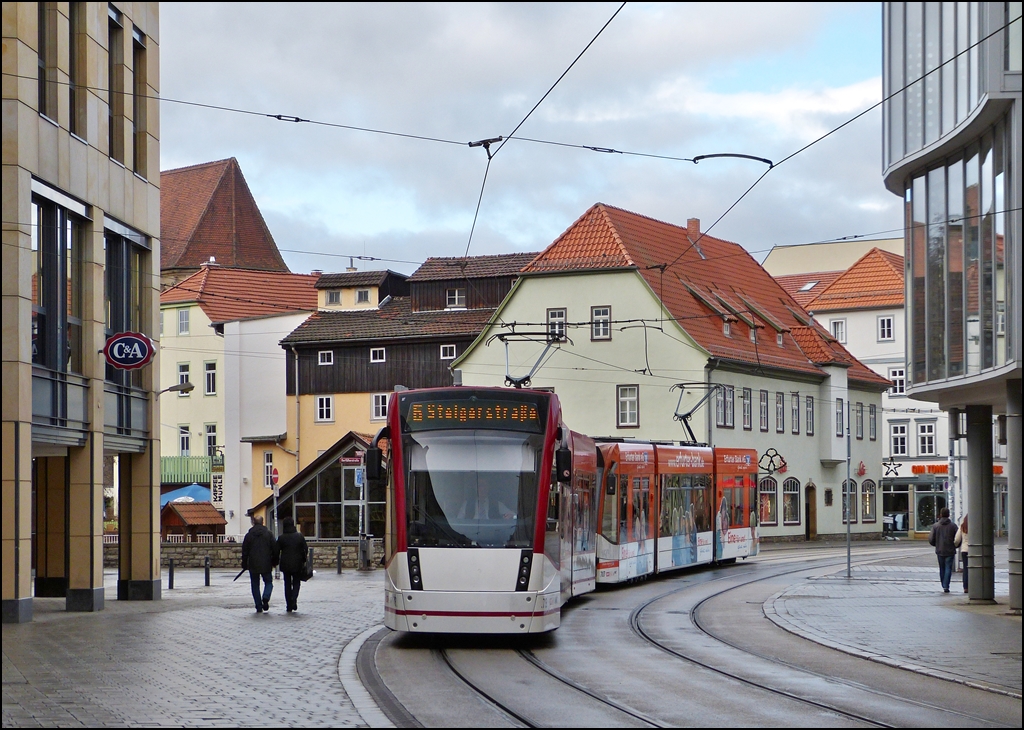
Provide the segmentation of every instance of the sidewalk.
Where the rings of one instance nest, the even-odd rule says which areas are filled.
[[[925,544],[919,557],[885,559],[852,569],[849,579],[845,568],[789,586],[764,602],[765,616],[786,630],[826,646],[875,661],[1020,698],[1022,687],[1021,661],[1022,617],[1008,615],[1008,553],[1005,539],[996,543],[995,605],[971,605],[962,590],[962,573],[954,573],[950,594],[942,593],[934,550]]]

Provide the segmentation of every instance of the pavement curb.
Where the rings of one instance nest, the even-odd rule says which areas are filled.
[[[363,685],[359,678],[356,666],[359,650],[366,641],[384,627],[378,624],[366,630],[348,642],[343,650],[339,661],[338,672],[341,683],[358,714],[370,728],[392,728],[396,727],[379,708]]]
[[[831,649],[899,669],[910,671],[1016,699],[1022,699],[1022,693],[996,686],[969,680],[962,677],[903,659],[895,658],[837,641],[816,631],[807,629],[791,618],[784,601],[780,601],[793,586],[789,586],[768,598],[762,605],[762,611],[766,618],[787,632]]]

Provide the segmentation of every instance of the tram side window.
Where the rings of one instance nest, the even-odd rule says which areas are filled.
[[[618,476],[615,472],[615,465],[605,478],[605,488],[603,492],[603,496],[601,534],[612,543],[618,543],[618,536],[616,527],[617,499],[617,480]]]
[[[628,501],[629,479],[628,475],[620,474],[619,501],[619,542],[622,543],[628,542],[627,528],[628,520]]]
[[[701,474],[693,476],[692,481],[694,510],[693,515],[697,532],[706,532],[712,530],[711,509],[712,502],[711,483],[708,475]]]

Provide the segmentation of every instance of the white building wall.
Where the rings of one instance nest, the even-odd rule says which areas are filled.
[[[226,534],[243,534],[250,526],[245,512],[253,505],[254,478],[262,488],[263,474],[252,475],[252,444],[239,441],[242,437],[277,435],[287,431],[286,414],[290,401],[286,394],[286,353],[278,342],[305,321],[310,313],[296,313],[286,315],[228,322],[224,324],[225,370],[225,516],[228,520]]]
[[[550,309],[566,309],[567,341],[549,351],[533,378],[531,388],[552,388],[559,396],[567,426],[592,436],[611,436],[642,439],[681,439],[684,433],[673,417],[679,394],[670,387],[679,381],[703,381],[707,354],[673,321],[657,322],[669,316],[641,276],[633,271],[526,277],[518,282],[497,315],[503,324],[516,323],[516,332],[536,332],[535,342],[513,341],[508,344],[508,369],[513,376],[526,375],[542,355],[546,317]],[[462,371],[464,385],[504,386],[506,347],[492,336],[512,329],[498,325],[487,329],[467,355],[453,364]],[[618,386],[636,386],[639,390],[639,426],[629,427],[618,426]],[[590,321],[592,307],[611,307],[611,340],[591,340]],[[704,410],[694,418],[693,428],[701,439],[706,427]]]

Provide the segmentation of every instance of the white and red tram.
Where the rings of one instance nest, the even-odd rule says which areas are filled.
[[[388,516],[385,540],[385,625],[401,631],[440,633],[522,633],[551,631],[559,626],[561,607],[574,596],[594,590],[598,582],[615,583],[698,564],[756,555],[756,451],[745,449],[720,449],[608,440],[598,442],[563,425],[558,397],[548,392],[503,388],[455,387],[397,391],[389,401],[387,426],[379,432],[366,456],[368,480],[386,479]],[[386,474],[382,472],[382,440],[388,451]]]

